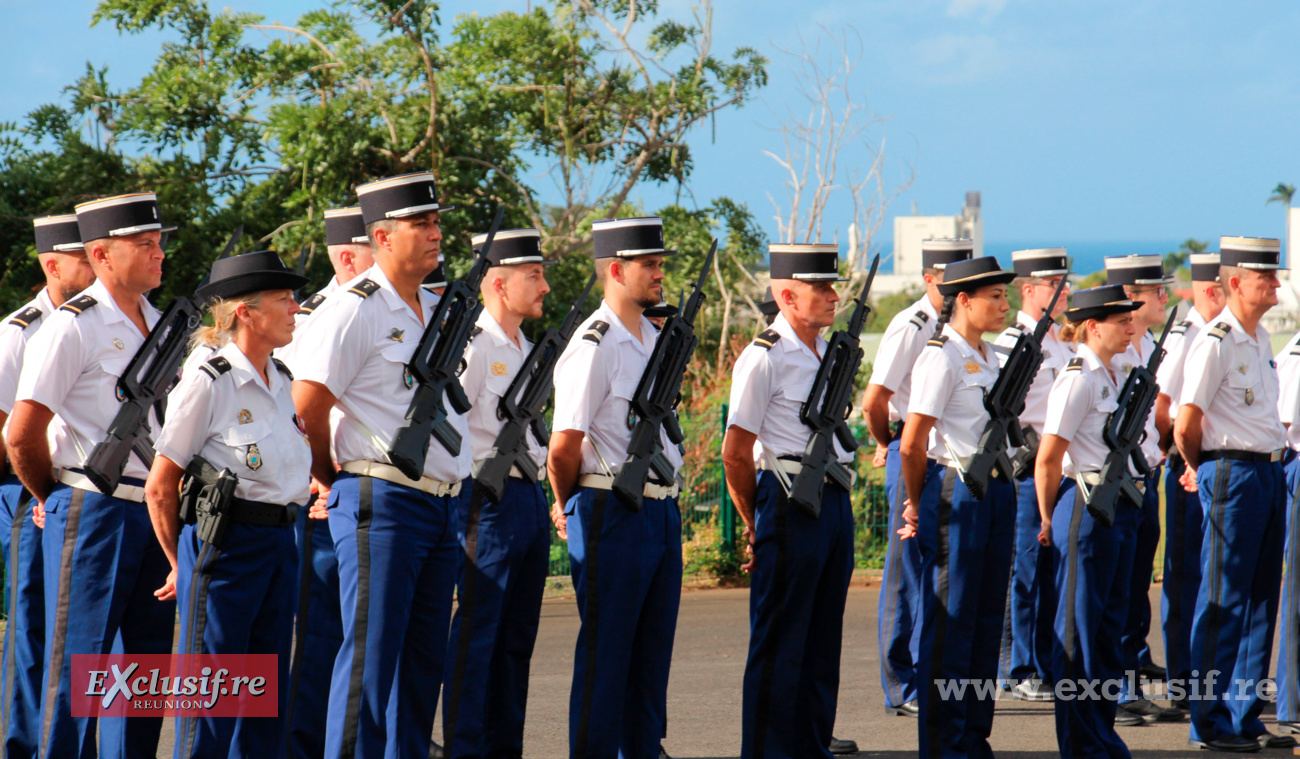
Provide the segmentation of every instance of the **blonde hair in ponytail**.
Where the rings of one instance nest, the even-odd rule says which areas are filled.
[[[230,342],[239,327],[235,311],[241,304],[254,308],[259,307],[262,295],[260,291],[226,299],[219,299],[210,304],[207,309],[212,321],[212,326],[202,326],[195,330],[190,342],[190,350],[202,346],[220,348]]]

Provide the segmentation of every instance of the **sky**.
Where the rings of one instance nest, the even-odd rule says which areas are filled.
[[[1294,130],[1300,111],[1300,76],[1291,55],[1300,28],[1300,4],[1290,0],[920,0],[714,0],[714,52],[725,55],[739,45],[751,45],[770,57],[770,82],[755,102],[717,117],[715,142],[707,126],[693,135],[694,197],[700,204],[724,195],[746,203],[775,238],[772,197],[784,200],[783,172],[763,151],[781,151],[780,136],[771,127],[793,108],[803,107],[786,51],[851,28],[863,40],[853,88],[884,123],[869,132],[887,157],[886,184],[893,188],[910,174],[913,183],[895,199],[888,214],[957,214],[967,190],[981,191],[986,241],[1022,241],[1027,247],[1077,242],[1213,239],[1222,234],[1283,236],[1283,210],[1264,203],[1277,182],[1300,184],[1300,155]],[[18,121],[36,106],[60,99],[61,88],[84,72],[87,60],[109,67],[110,83],[123,88],[147,72],[162,38],[157,32],[123,38],[109,26],[90,27],[91,0],[0,0],[6,43],[0,49],[0,121]],[[288,23],[323,0],[230,0],[213,3]],[[461,13],[522,10],[529,0],[446,0],[441,8],[445,27]],[[689,19],[693,4],[687,0],[660,0],[661,16]],[[673,200],[672,189],[648,189],[639,195],[649,209]],[[849,208],[842,192],[834,211],[843,240]],[[845,158],[848,165],[868,166],[871,152],[863,146]]]

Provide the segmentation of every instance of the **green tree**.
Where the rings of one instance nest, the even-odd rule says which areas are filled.
[[[1209,241],[1200,240],[1189,238],[1181,244],[1177,251],[1168,252],[1163,255],[1163,265],[1166,271],[1175,273],[1187,266],[1190,259],[1190,254],[1197,254],[1206,252],[1210,245]]]

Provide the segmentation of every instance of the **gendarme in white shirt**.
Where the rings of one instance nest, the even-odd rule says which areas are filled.
[[[896,315],[891,321],[881,339],[873,365],[869,384],[879,385],[892,392],[889,402],[891,422],[904,422],[909,411],[909,398],[911,394],[914,365],[927,343],[935,334],[938,314],[927,295],[923,295],[921,299]]]
[[[44,321],[55,309],[47,288],[42,287],[36,298],[5,318],[0,324],[0,412],[10,416],[13,411],[26,345]]]
[[[995,383],[999,370],[997,354],[992,345],[980,340],[982,351],[972,346],[949,325],[945,325],[940,336],[929,342],[913,367],[910,412],[936,418],[929,440],[929,457],[951,465],[955,463],[949,449],[964,461],[976,452],[980,437],[990,417],[984,406],[984,393]],[[942,338],[942,345],[935,345]]]
[[[1020,417],[1022,425],[1029,426],[1041,435],[1047,418],[1048,397],[1055,379],[1074,356],[1073,347],[1057,338],[1057,329],[1054,325],[1047,333],[1042,344],[1043,360],[1026,396],[1024,410]],[[1037,321],[1024,311],[1020,311],[1013,326],[1002,332],[994,342],[997,347],[1011,349],[1023,333],[1032,334],[1037,327]],[[999,355],[1000,364],[1005,362],[1005,355]]]
[[[1056,379],[1050,392],[1044,433],[1059,436],[1069,442],[1063,468],[1065,475],[1071,475],[1081,472],[1099,472],[1110,451],[1101,434],[1108,416],[1117,409],[1121,375],[1114,377],[1092,349],[1081,343],[1078,347],[1077,356]]]
[[[532,346],[520,331],[520,346],[514,343],[491,314],[484,308],[475,324],[482,330],[471,339],[464,354],[465,367],[459,378],[473,406],[467,417],[472,445],[474,463],[479,463],[486,459],[493,448],[504,422],[497,414],[500,400],[516,377]],[[536,441],[530,427],[526,436],[529,453],[539,468],[545,465],[547,451],[544,441]]]
[[[1185,363],[1184,382],[1180,403],[1194,405],[1203,411],[1201,449],[1206,450],[1239,450],[1263,453],[1275,451],[1282,447],[1286,434],[1278,414],[1279,380],[1271,351],[1268,332],[1261,326],[1257,328],[1253,337],[1245,332],[1231,308],[1225,308],[1211,326],[1200,331],[1190,348]]]
[[[1183,385],[1184,365],[1188,350],[1198,334],[1208,324],[1196,308],[1190,308],[1186,319],[1175,325],[1164,344],[1165,356],[1157,372],[1156,377],[1160,393],[1169,396],[1171,403],[1169,412],[1171,420],[1176,419]]]

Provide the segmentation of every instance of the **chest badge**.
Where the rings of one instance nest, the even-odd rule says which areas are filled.
[[[396,328],[392,328],[387,338],[392,341],[400,343],[403,341],[404,335],[404,330],[400,330]]]
[[[506,365],[501,362],[494,362],[490,368],[493,376],[502,376],[507,374],[508,370]]]
[[[1248,369],[1246,364],[1242,363],[1237,366],[1236,369],[1240,374],[1244,375],[1247,373]]]
[[[1252,389],[1247,388],[1245,391],[1244,398],[1245,402],[1248,406],[1252,405],[1255,397]]]
[[[980,365],[973,361],[969,361],[964,364],[965,371],[969,374],[976,374],[981,372],[981,368]]]
[[[258,445],[255,443],[249,445],[246,455],[246,463],[249,469],[256,471],[261,468],[263,462]]]
[[[1101,393],[1101,399],[1104,400],[1108,399],[1110,396],[1110,387],[1103,387]]]
[[[403,384],[406,389],[411,389],[415,383],[415,379],[408,366],[403,368]]]
[[[120,338],[114,337],[112,341],[113,345],[119,350],[124,350],[125,348],[124,342]]]
[[[252,414],[248,409],[241,409],[238,413],[238,423],[241,425],[248,424],[254,421]]]

